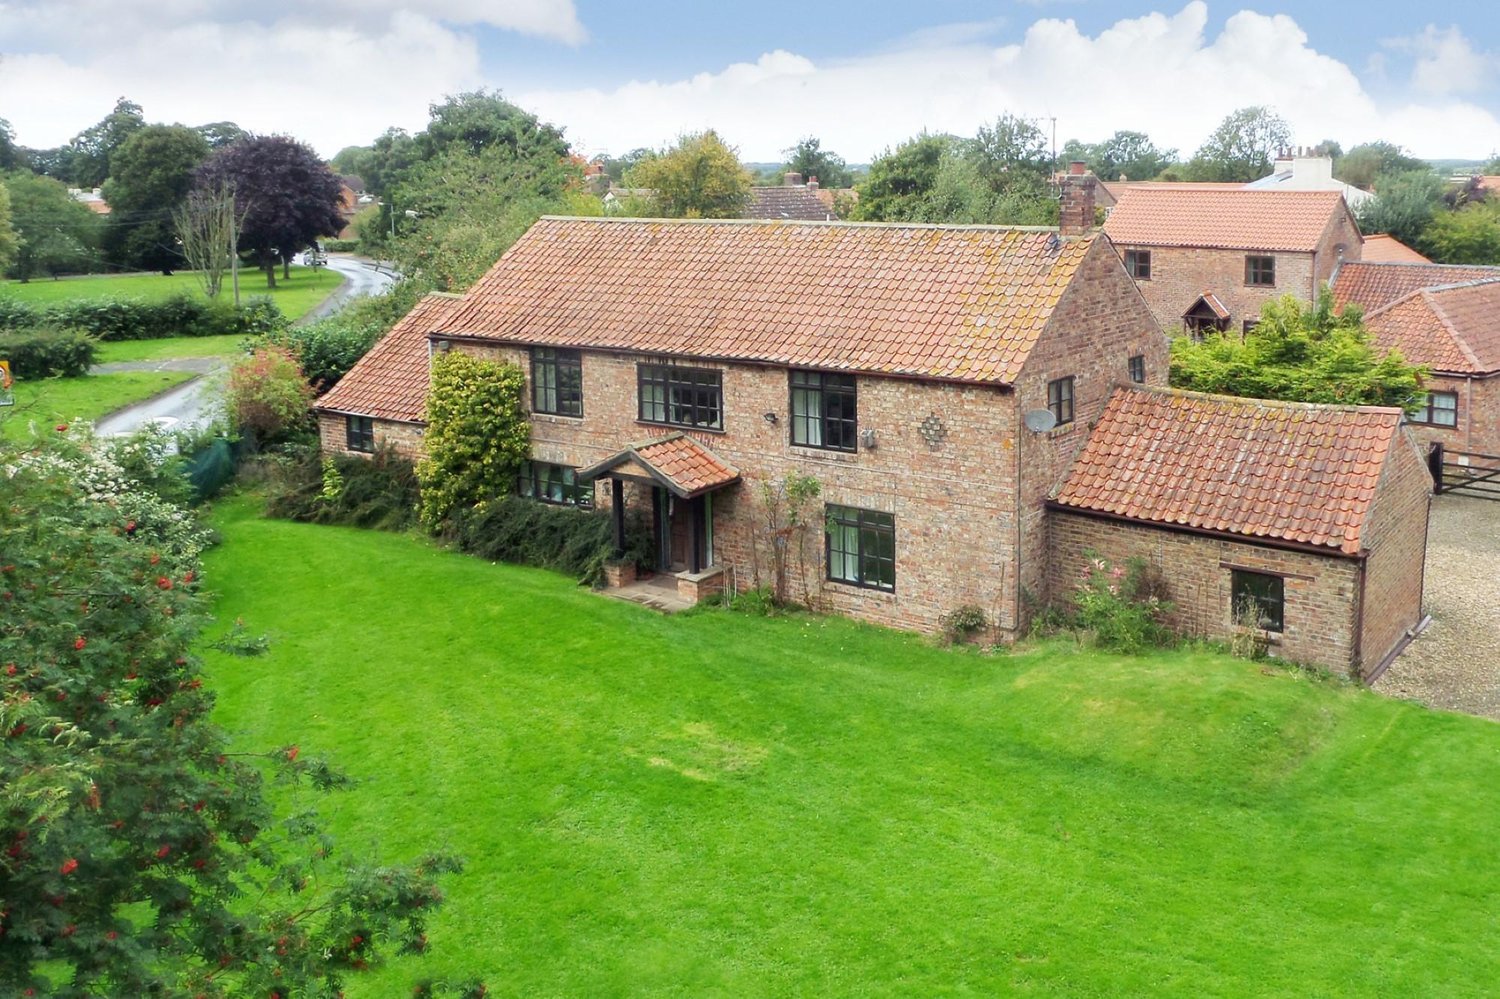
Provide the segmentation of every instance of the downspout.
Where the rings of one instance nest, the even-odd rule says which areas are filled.
[[[1015,418],[1014,476],[1013,503],[1013,518],[1015,541],[1013,548],[1013,556],[1015,563],[1012,571],[1014,594],[1012,622],[1014,630],[1019,633],[1021,622],[1021,510],[1022,503],[1021,460],[1021,450],[1024,439],[1022,433],[1023,427],[1019,397],[1019,386],[1012,390],[1013,413]]]
[[[1366,591],[1368,550],[1361,552],[1356,568],[1357,578],[1357,595],[1351,656],[1352,676],[1357,681],[1364,682],[1362,656],[1362,646]]]
[[[1473,407],[1473,386],[1474,380],[1472,376],[1467,376],[1465,382],[1465,399],[1466,413],[1464,427],[1466,449],[1472,447]]]

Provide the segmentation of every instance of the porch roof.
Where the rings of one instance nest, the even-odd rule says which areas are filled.
[[[591,480],[632,465],[641,470],[679,497],[692,498],[731,485],[740,479],[739,471],[718,457],[707,447],[684,434],[678,433],[667,437],[629,446],[617,453],[578,472],[579,479]]]

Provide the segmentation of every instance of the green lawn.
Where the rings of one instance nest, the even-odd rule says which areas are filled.
[[[669,618],[592,594],[553,574],[442,553],[420,539],[260,520],[248,501],[231,501],[215,517],[225,541],[207,560],[221,631],[237,617],[275,641],[270,655],[246,660],[208,652],[220,719],[248,749],[292,743],[329,756],[364,782],[324,808],[344,849],[403,860],[443,845],[469,858],[431,932],[432,955],[352,984],[351,997],[398,996],[413,977],[476,970],[499,995],[862,996],[1483,996],[1500,980],[1494,932],[1500,904],[1500,727],[1291,672],[1191,650],[1132,660],[1083,650],[1066,639],[995,657],[831,618],[762,619],[711,611]]]
[[[153,340],[101,342],[96,351],[96,364],[132,361],[157,361],[169,359],[211,357],[230,357],[240,353],[240,346],[246,338],[238,333],[217,336],[195,337],[179,337]]]
[[[95,275],[62,278],[57,280],[39,279],[24,283],[9,281],[0,282],[0,298],[9,297],[36,304],[46,304],[79,299],[91,300],[125,298],[158,299],[184,293],[199,293],[200,288],[192,272],[178,272],[169,277],[158,274]],[[277,271],[277,288],[273,291],[267,290],[264,276],[260,271],[246,270],[241,272],[241,300],[269,295],[288,318],[297,319],[323,300],[343,282],[342,276],[329,269],[292,266],[290,279],[283,279]]]
[[[29,438],[33,424],[41,431],[50,431],[57,423],[68,423],[80,419],[95,420],[127,405],[145,399],[191,378],[191,373],[170,371],[128,372],[73,378],[59,378],[36,381],[16,380],[13,390],[15,406],[0,408],[0,435],[15,442]]]

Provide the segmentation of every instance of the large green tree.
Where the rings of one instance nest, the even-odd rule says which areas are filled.
[[[1500,264],[1500,205],[1490,200],[1471,201],[1456,210],[1438,212],[1422,232],[1417,247],[1437,262],[1492,265]]]
[[[1069,139],[1061,152],[1064,161],[1079,160],[1086,162],[1094,174],[1104,180],[1116,180],[1122,177],[1134,181],[1153,179],[1174,163],[1177,155],[1177,149],[1160,149],[1145,133],[1121,130],[1102,142],[1089,144]]]
[[[1392,176],[1413,171],[1426,171],[1431,169],[1426,162],[1409,155],[1400,146],[1384,141],[1377,141],[1354,146],[1340,157],[1335,165],[1335,176],[1344,182],[1366,190],[1375,190],[1380,176]]]
[[[650,190],[653,209],[664,217],[689,218],[737,218],[742,215],[748,202],[752,179],[735,152],[712,130],[682,136],[675,145],[637,164],[626,176],[626,186]]]
[[[287,136],[257,136],[242,140],[214,152],[195,174],[195,189],[207,192],[232,188],[242,220],[238,245],[241,251],[252,251],[267,277],[268,287],[275,287],[277,260],[287,267],[292,257],[318,239],[338,232],[343,226],[340,180],[311,148]]]
[[[449,858],[433,857],[406,868],[338,855],[311,812],[278,813],[264,790],[270,775],[290,786],[335,788],[342,778],[291,745],[254,753],[236,749],[210,719],[213,705],[195,649],[209,618],[198,556],[209,537],[167,493],[184,491],[162,436],[113,446],[60,433],[23,454],[1,452],[6,494],[0,516],[0,845],[0,989],[6,996],[335,996],[351,975],[398,950],[422,950],[426,917],[443,899],[434,877],[457,867]],[[301,792],[277,796],[295,807]],[[477,982],[458,990],[477,995]]]
[[[103,224],[99,216],[69,195],[67,187],[57,180],[22,170],[4,175],[3,180],[10,193],[12,224],[17,236],[16,253],[7,274],[24,282],[40,274],[82,273],[89,270],[96,262]]]
[[[1358,309],[1351,307],[1336,313],[1330,292],[1325,288],[1311,307],[1289,295],[1265,305],[1256,325],[1248,333],[1210,334],[1200,341],[1184,336],[1172,341],[1170,380],[1174,387],[1245,397],[1327,403],[1396,406],[1412,411],[1418,401],[1424,369],[1408,364],[1398,351],[1382,352],[1372,345]]]
[[[817,179],[821,188],[840,189],[852,186],[853,175],[844,160],[833,152],[822,149],[820,139],[811,136],[802,138],[795,146],[782,151],[787,158],[783,166],[784,171],[800,173],[805,180]]]
[[[10,267],[14,260],[18,249],[18,237],[13,227],[10,194],[4,183],[0,180],[0,272],[3,272]]]
[[[105,250],[114,263],[135,268],[168,271],[182,265],[173,216],[183,205],[193,187],[195,173],[210,153],[210,145],[198,130],[176,125],[151,125],[134,132],[111,156],[111,174],[103,187],[103,195],[111,210],[106,231]]]
[[[1387,233],[1409,246],[1418,245],[1425,230],[1443,206],[1444,183],[1440,177],[1428,168],[1424,168],[1393,175],[1383,175],[1376,180],[1376,196],[1359,207],[1355,213],[1361,229],[1366,234]]]
[[[141,106],[122,97],[117,100],[112,111],[99,122],[75,136],[69,143],[68,176],[63,178],[74,186],[87,189],[101,186],[110,173],[110,159],[114,152],[122,146],[129,137],[146,126]]]
[[[855,218],[868,221],[895,221],[912,219],[923,213],[923,203],[936,183],[945,157],[957,143],[955,137],[924,132],[888,150],[874,160],[865,179],[857,188],[859,199],[854,214]]]
[[[1251,106],[1230,113],[1197,151],[1184,169],[1188,179],[1196,181],[1231,182],[1249,182],[1267,175],[1273,170],[1272,158],[1276,151],[1291,145],[1291,130],[1286,121],[1267,107]]]
[[[14,142],[14,134],[11,124],[5,118],[0,118],[0,172],[6,172],[26,166],[24,151]]]

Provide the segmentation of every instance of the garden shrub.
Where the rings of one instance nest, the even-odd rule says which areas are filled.
[[[268,484],[267,515],[298,521],[388,530],[404,530],[416,524],[419,495],[414,465],[387,446],[379,447],[370,458],[352,455],[319,456],[315,448],[288,448],[276,461]]]
[[[590,585],[602,582],[605,565],[613,555],[613,530],[609,512],[548,504],[520,497],[509,496],[478,508],[459,512],[449,521],[448,532],[462,550],[489,560],[526,564],[567,573]]]
[[[0,300],[0,330],[16,330],[50,326],[81,330],[102,341],[138,340],[228,334],[263,336],[284,328],[288,323],[275,303],[268,299],[257,299],[238,307],[226,301],[211,300],[191,295],[177,295],[166,299],[151,301],[128,299],[71,301],[40,306],[9,299]]]
[[[374,344],[386,330],[378,321],[353,319],[340,315],[303,326],[284,326],[265,335],[252,343],[252,347],[262,345],[277,345],[296,355],[309,383],[321,394],[332,388]]]
[[[422,493],[422,521],[435,531],[450,517],[513,491],[520,464],[530,456],[529,429],[524,406],[525,378],[519,366],[474,357],[457,350],[437,355],[433,360],[427,408],[426,457],[416,466]]]
[[[1166,584],[1159,571],[1140,559],[1132,559],[1125,565],[1114,565],[1094,552],[1088,552],[1086,575],[1076,586],[1073,596],[1076,625],[1092,633],[1099,647],[1134,655],[1151,647],[1166,647],[1174,644],[1175,638],[1164,622],[1173,605],[1166,600]]]
[[[12,373],[16,378],[35,379],[59,376],[74,377],[87,374],[95,359],[95,341],[81,332],[41,327],[0,334],[0,358],[9,359]]]
[[[987,617],[982,607],[976,604],[965,604],[942,616],[939,621],[945,641],[951,644],[959,644],[967,641],[983,631],[988,625]]]
[[[225,395],[226,412],[232,427],[253,449],[289,440],[311,427],[310,405],[312,393],[294,356],[282,348],[265,346],[234,365],[230,370]]]

